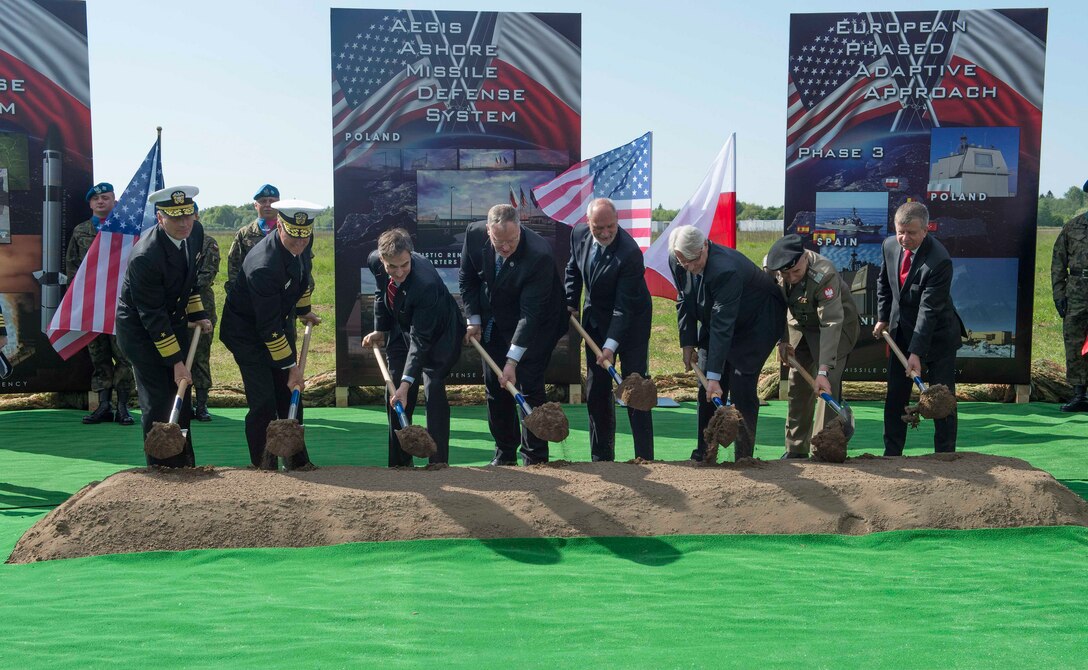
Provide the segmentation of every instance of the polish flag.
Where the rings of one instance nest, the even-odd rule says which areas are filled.
[[[722,148],[697,190],[666,229],[645,253],[645,277],[650,293],[655,296],[674,299],[678,296],[669,266],[668,237],[677,226],[694,225],[705,233],[710,241],[736,249],[736,190],[735,167],[735,133],[733,133]]]

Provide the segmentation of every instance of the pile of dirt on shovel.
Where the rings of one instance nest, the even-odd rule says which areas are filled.
[[[957,529],[1088,524],[1088,502],[1025,461],[969,452],[896,458],[858,457],[838,465],[806,460],[745,461],[716,467],[696,467],[688,463],[552,463],[527,467],[378,468],[338,466],[307,472],[280,473],[243,469],[129,470],[87,486],[27,531],[8,560],[17,563],[114,553],[215,548],[316,546],[350,542],[405,540],[425,538],[498,538],[704,534],[864,533],[917,528]]]
[[[527,429],[540,438],[549,442],[563,442],[569,435],[569,422],[559,403],[553,402],[547,402],[533,410],[523,421]]]

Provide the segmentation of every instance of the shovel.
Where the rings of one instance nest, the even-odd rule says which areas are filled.
[[[917,415],[920,414],[926,418],[935,419],[943,419],[955,412],[956,402],[955,397],[948,388],[940,384],[930,387],[923,383],[920,376],[914,376],[913,380],[920,392],[919,405],[908,408],[903,420],[914,427],[918,425]],[[889,346],[899,359],[905,370],[908,369],[908,360],[886,330],[881,334]]]
[[[297,421],[297,415],[301,399],[301,387],[295,386],[292,390],[287,419],[278,419],[270,422],[266,430],[266,451],[277,457],[288,458],[302,451],[305,447],[303,428]],[[311,338],[313,325],[309,323],[305,326],[302,346],[299,355],[298,364],[300,375],[304,375],[307,354]]]
[[[824,392],[819,394],[819,397],[839,415],[843,421],[843,431],[848,441],[855,433],[855,419],[851,408],[844,402],[838,402],[829,394]],[[794,356],[790,356],[787,361],[810,386],[813,390],[817,390],[816,383],[814,379],[808,371],[798,362]]]
[[[617,385],[616,392],[622,397],[626,388],[631,387],[632,392],[627,397],[632,400],[630,404],[635,410],[648,411],[657,406],[657,392],[656,387],[651,380],[645,380],[653,390],[653,398],[647,394],[640,398],[636,397],[635,390],[642,387],[643,378],[634,374],[628,376],[628,381],[622,380],[614,365],[610,364],[607,369],[610,375]],[[570,322],[588,345],[593,353],[598,357],[602,355],[602,351],[575,317],[571,314]],[[621,399],[621,404],[629,404]]]
[[[168,423],[154,422],[151,429],[145,439],[145,453],[153,458],[162,459],[170,458],[182,453],[188,438],[189,430],[179,428],[177,424],[184,399],[185,392],[189,384],[188,380],[182,380],[178,385],[178,389],[169,418]],[[191,370],[200,338],[199,326],[195,326],[192,335],[185,365],[187,371]]]
[[[513,396],[523,415],[523,422],[526,428],[538,437],[549,442],[561,442],[569,436],[569,424],[566,417],[556,403],[544,403],[536,414],[522,395],[512,383],[507,382],[506,388]],[[502,377],[502,370],[489,355],[475,338],[468,338],[481,357],[489,366],[498,377]]]
[[[393,405],[402,429],[394,431],[403,450],[414,457],[427,458],[437,453],[437,445],[427,431],[417,426],[410,425],[401,401],[396,400]],[[379,347],[375,346],[373,352],[380,369],[391,398],[395,395],[395,389],[387,365]]]
[[[706,446],[704,462],[711,464],[716,464],[718,447],[727,447],[736,440],[738,433],[743,422],[743,418],[731,402],[723,404],[721,398],[714,396],[711,400],[717,409],[704,431],[704,439]],[[706,389],[708,385],[708,380],[698,366],[692,365],[693,370],[700,384]]]

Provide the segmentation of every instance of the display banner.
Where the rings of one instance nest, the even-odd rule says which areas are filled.
[[[91,216],[83,196],[92,184],[92,156],[86,4],[67,0],[5,0],[0,21],[0,271],[0,305],[7,324],[8,342],[3,351],[12,364],[12,373],[0,382],[0,393],[89,390],[92,367],[84,352],[65,362],[55,353],[44,332],[61,301],[67,282],[63,260],[70,233],[77,224]]]
[[[490,206],[509,203],[518,209],[522,224],[551,241],[560,273],[569,255],[570,228],[545,216],[531,194],[531,187],[547,182],[580,160],[580,59],[581,19],[579,14],[333,9],[331,17],[337,360],[337,385],[379,385],[383,382],[372,353],[361,348],[361,337],[373,329],[374,276],[365,264],[382,231],[401,226],[413,235],[417,251],[432,261],[458,301],[458,272],[466,226],[485,219]],[[559,343],[546,375],[549,383],[580,382],[578,342],[569,336]],[[467,347],[448,378],[451,383],[482,383],[481,363],[474,349]]]
[[[929,230],[953,256],[952,300],[969,334],[958,354],[958,380],[965,382],[1029,383],[1030,371],[1037,205],[1047,18],[1047,9],[791,14],[787,122],[785,232],[802,234],[807,246],[830,258],[848,281],[862,317],[862,334],[847,367],[848,380],[884,380],[888,361],[884,342],[873,339],[882,239],[894,233],[893,214],[900,205],[911,200],[925,202],[931,217]]]

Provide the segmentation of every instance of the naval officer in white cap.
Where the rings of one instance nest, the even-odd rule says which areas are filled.
[[[308,250],[312,240],[314,220],[324,207],[304,200],[280,200],[273,204],[278,216],[275,234],[269,234],[247,253],[240,272],[227,293],[220,330],[220,338],[233,355],[240,368],[249,410],[245,419],[247,441],[253,467],[272,470],[278,469],[277,458],[265,450],[267,426],[275,419],[287,419],[292,388],[304,386],[293,329],[289,327],[296,317],[304,324],[318,325],[322,320],[311,311],[312,257]],[[306,449],[283,460],[286,470],[313,469]],[[302,422],[301,406],[296,419]]]

